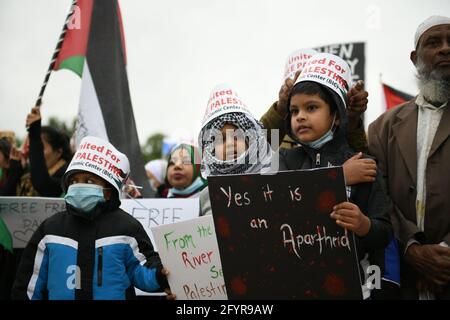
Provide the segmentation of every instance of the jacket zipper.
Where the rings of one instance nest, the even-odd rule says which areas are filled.
[[[99,247],[98,250],[98,265],[97,284],[99,287],[102,286],[102,278],[103,260],[103,247]]]
[[[316,166],[320,166],[321,161],[320,160],[320,153],[317,153],[316,156]]]

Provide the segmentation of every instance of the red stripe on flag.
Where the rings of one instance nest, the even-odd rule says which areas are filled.
[[[390,109],[407,101],[402,97],[398,96],[392,89],[385,85],[383,85],[384,94],[385,94],[386,103],[386,107],[388,110]]]
[[[74,56],[85,56],[88,41],[90,26],[92,11],[93,4],[93,0],[79,0],[77,5],[80,9],[80,29],[68,29],[66,34],[64,40],[61,50],[55,63],[54,70],[58,70],[62,62],[67,59]]]

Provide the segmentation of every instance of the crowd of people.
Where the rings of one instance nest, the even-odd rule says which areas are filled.
[[[361,274],[365,280],[364,264],[378,265],[382,271],[382,288],[373,290],[363,286],[364,299],[450,299],[450,201],[444,190],[450,189],[450,119],[450,17],[432,16],[417,27],[410,59],[417,70],[419,94],[411,101],[385,112],[369,126],[367,140],[362,118],[369,101],[363,82],[351,83],[351,68],[341,58],[327,53],[311,53],[309,59],[292,74],[288,74],[279,92],[278,98],[258,121],[233,88],[226,85],[217,86],[212,92],[197,143],[182,141],[173,148],[167,158],[150,161],[146,166],[149,181],[158,198],[199,198],[200,216],[212,214],[207,178],[213,176],[299,170],[333,166],[343,166],[348,201],[337,204],[329,215],[337,225],[354,233]],[[168,299],[177,298],[170,291],[167,279],[169,272],[163,265],[148,236],[139,222],[119,208],[124,192],[129,197],[139,197],[139,192],[126,184],[130,169],[127,157],[108,142],[94,137],[85,137],[76,151],[71,149],[69,136],[51,127],[41,126],[40,108],[34,107],[26,118],[27,138],[22,147],[18,149],[10,137],[0,138],[0,196],[25,196],[60,197],[65,199],[67,209],[47,219],[41,224],[24,250],[12,248],[11,236],[0,217],[0,299],[127,299],[134,296],[134,287],[147,291],[166,291]],[[110,176],[92,166],[79,166],[85,143],[110,149],[120,161]],[[67,287],[65,268],[73,265],[81,268],[80,287]],[[239,107],[211,113],[216,98],[223,95]],[[342,72],[342,77],[332,76],[325,82],[322,69],[325,60]]]

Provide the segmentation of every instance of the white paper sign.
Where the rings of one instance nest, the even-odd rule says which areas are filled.
[[[65,200],[60,198],[28,197],[0,197],[0,215],[4,221],[13,238],[13,248],[25,248],[32,235],[44,220],[56,213],[65,210]],[[153,243],[154,243],[153,237],[150,230],[151,227],[198,217],[199,211],[199,198],[193,198],[191,199],[131,199],[121,200],[122,203],[121,208],[137,219],[143,226]]]
[[[212,216],[208,215],[194,219],[169,225],[152,228],[153,233],[159,250],[159,254],[164,265],[170,272],[168,279],[172,292],[177,295],[177,299],[184,300],[210,300],[227,299],[226,289],[223,276],[222,269],[216,235]]]
[[[187,199],[129,199],[123,200],[120,208],[130,214],[141,223],[149,236],[156,252],[157,250],[151,229],[153,227],[178,222],[189,219],[195,218],[199,216],[199,198],[189,198]]]
[[[58,198],[24,197],[0,197],[0,216],[4,221],[13,239],[13,248],[25,248],[33,234],[44,220],[56,213],[65,210],[65,203],[64,199]]]
[[[315,54],[318,52],[312,49],[301,49],[293,52],[289,55],[286,61],[285,67],[284,78],[285,79],[289,78],[294,79],[295,73],[298,71],[302,71],[305,66],[307,61]]]
[[[215,87],[212,92],[209,99],[202,123],[202,128],[208,123],[219,116],[228,113],[235,112],[239,112],[251,115],[251,113],[248,109],[244,102],[241,100],[236,91],[226,84],[222,84]]]
[[[326,53],[318,53],[309,59],[296,82],[297,83],[305,81],[313,81],[319,83],[328,87],[338,94],[345,104],[347,93],[352,84],[351,71],[350,67],[344,60],[337,56]]]

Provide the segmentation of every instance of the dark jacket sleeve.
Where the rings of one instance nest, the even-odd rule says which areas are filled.
[[[30,125],[29,134],[30,156],[31,178],[33,186],[40,195],[46,197],[60,197],[63,191],[60,184],[61,180],[61,177],[55,177],[53,178],[49,175],[44,156],[44,147],[41,138],[41,121],[37,121]]]
[[[6,182],[3,188],[0,189],[0,196],[16,196],[16,188],[22,174],[23,174],[23,170],[21,166],[20,161],[14,160],[10,160],[10,167],[8,170],[8,177]]]
[[[355,151],[359,152],[368,153],[368,143],[364,129],[363,121],[361,119],[358,127],[353,130],[347,130],[347,140],[350,147],[351,148]]]
[[[363,251],[366,252],[383,249],[388,245],[391,235],[393,231],[389,215],[389,209],[390,205],[380,171],[379,170],[375,181],[371,183],[364,183],[357,185],[352,201],[359,206],[360,210],[371,220],[371,227],[367,235],[359,238]]]
[[[28,243],[24,251],[16,274],[16,278],[13,285],[12,295],[12,299],[17,300],[40,300],[47,299],[48,261],[48,253],[45,244],[41,241],[44,237],[44,221],[38,228]]]
[[[260,120],[268,131],[267,134],[267,139],[270,144],[274,150],[276,149],[272,143],[271,137],[273,130],[278,130],[278,146],[280,146],[283,141],[285,134],[286,136],[285,124],[284,119],[277,113],[276,108],[277,102],[274,102],[267,111],[261,118]]]

